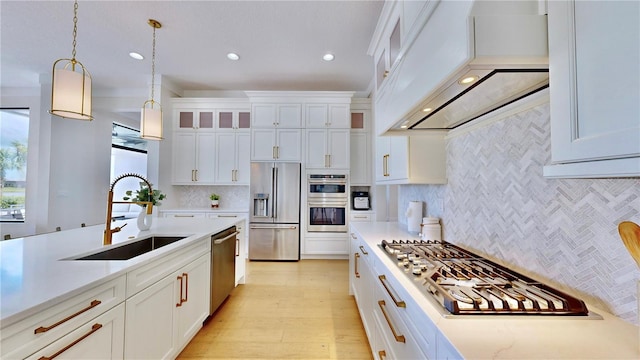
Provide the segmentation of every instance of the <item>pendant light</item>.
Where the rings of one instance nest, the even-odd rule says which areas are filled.
[[[82,64],[76,58],[77,16],[78,4],[76,0],[74,4],[73,33],[73,47],[71,59],[59,59],[54,62],[53,66],[51,103],[50,114],[66,118],[91,121],[93,119],[91,105],[91,77],[89,73]]]
[[[161,104],[155,101],[154,102],[155,79],[155,55],[156,33],[156,29],[161,28],[162,24],[153,19],[149,19],[148,23],[153,29],[152,75],[151,88],[151,99],[146,101],[143,105],[141,114],[140,137],[145,139],[158,140],[163,140],[162,112]]]

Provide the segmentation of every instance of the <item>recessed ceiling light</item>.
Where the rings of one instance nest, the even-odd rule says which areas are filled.
[[[239,60],[239,58],[240,58],[238,54],[231,52],[227,54],[227,58],[234,61]]]
[[[432,108],[428,107],[426,108],[425,108],[421,111],[425,112],[429,112],[432,111]]]
[[[459,84],[464,85],[470,84],[478,80],[479,78],[478,76],[474,75],[470,76],[468,76],[463,78],[458,81]]]
[[[323,60],[328,61],[333,61],[335,57],[333,54],[329,53],[328,53],[323,56]]]
[[[130,52],[129,55],[132,58],[138,60],[143,60],[144,58],[144,56],[136,52]]]

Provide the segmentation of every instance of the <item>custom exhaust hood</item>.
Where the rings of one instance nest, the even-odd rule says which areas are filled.
[[[453,129],[475,119],[541,90],[549,87],[549,77],[547,31],[547,15],[539,15],[540,10],[536,7],[518,8],[520,2],[492,1],[475,1],[466,14],[456,13],[457,17],[467,21],[467,30],[450,36],[446,32],[442,32],[443,42],[458,42],[458,48],[467,49],[467,55],[458,62],[452,61],[445,51],[435,51],[427,54],[429,66],[422,67],[419,71],[425,71],[418,78],[434,78],[443,79],[430,87],[430,91],[422,96],[404,116],[393,124],[388,130],[394,131],[414,130]],[[411,47],[420,46],[416,40]],[[438,8],[431,18],[438,16]],[[428,21],[423,32],[428,30]],[[439,8],[444,6],[441,2]]]

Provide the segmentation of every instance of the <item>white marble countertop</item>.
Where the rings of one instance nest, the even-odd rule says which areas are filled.
[[[473,359],[522,359],[526,358],[549,359],[640,359],[640,349],[639,328],[587,303],[588,309],[602,316],[602,320],[576,319],[568,317],[535,317],[515,316],[501,317],[497,316],[485,317],[464,316],[455,318],[443,317],[439,308],[422,293],[397,265],[378,245],[384,239],[416,239],[417,235],[408,233],[405,227],[397,223],[381,222],[371,223],[351,223],[352,228],[367,242],[379,261],[386,266],[420,306],[422,311],[434,322],[441,332],[464,358]]]
[[[28,237],[0,241],[0,327],[5,327],[79,293],[102,282],[112,279],[148,262],[227,228],[240,219],[234,218],[154,218],[152,226],[149,231],[138,231],[135,219],[112,222],[112,228],[127,223],[120,233],[113,233],[113,245],[129,242],[152,235],[188,236],[184,239],[128,260],[104,261],[85,261],[63,260],[71,257],[94,252],[106,247],[102,245],[103,239],[104,224]]]

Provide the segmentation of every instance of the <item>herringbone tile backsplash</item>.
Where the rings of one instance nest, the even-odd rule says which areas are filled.
[[[640,272],[618,236],[617,224],[627,219],[640,224],[640,179],[549,179],[543,177],[543,166],[550,163],[550,143],[549,104],[546,103],[505,119],[449,139],[447,143],[447,167],[448,185],[406,185],[399,188],[399,220],[405,223],[404,212],[410,200],[426,201],[428,215],[442,218],[444,240],[462,245],[525,274],[571,293],[629,322],[638,324],[638,311],[637,284],[640,278]],[[444,211],[434,204],[444,200]]]

